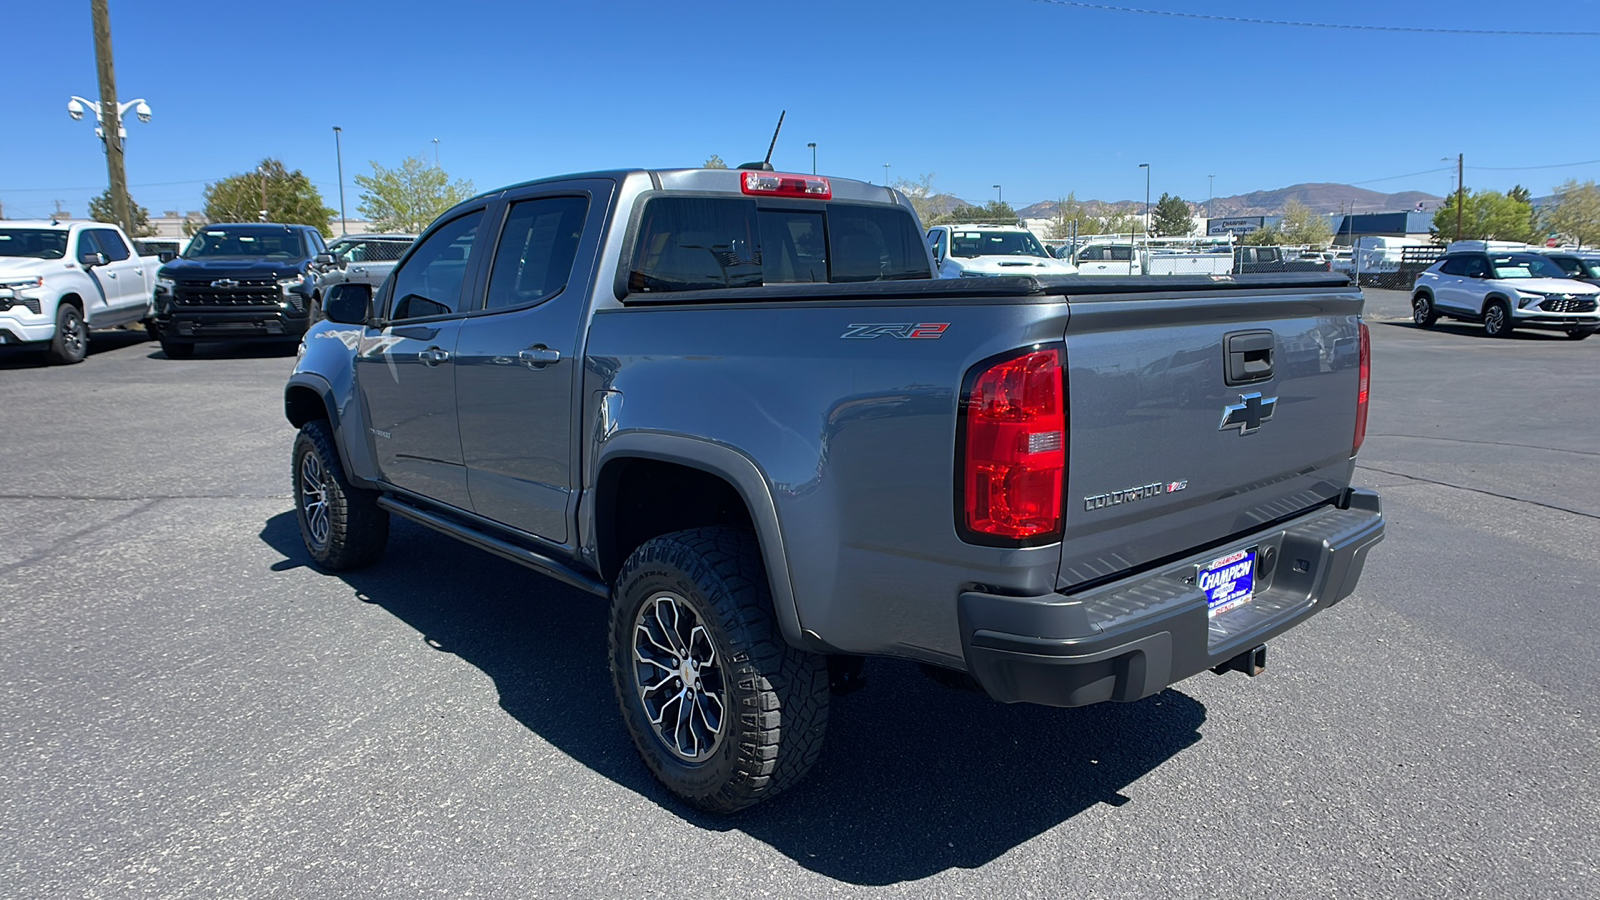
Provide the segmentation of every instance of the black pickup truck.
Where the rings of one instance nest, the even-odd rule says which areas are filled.
[[[209,341],[298,341],[316,317],[320,299],[314,260],[327,251],[321,233],[312,226],[267,223],[210,225],[197,232],[183,255],[166,263],[158,272],[154,322],[163,351],[171,358],[189,358],[198,343]]]
[[[1360,294],[1343,275],[934,278],[933,260],[907,198],[882,186],[804,174],[696,169],[600,172],[529,182],[467,200],[430,226],[381,285],[334,286],[285,389],[285,416],[299,432],[292,454],[294,505],[309,559],[330,572],[378,562],[394,515],[556,578],[610,603],[609,654],[617,707],[649,769],[672,791],[706,810],[736,811],[795,783],[820,753],[830,693],[852,689],[864,656],[921,662],[945,680],[970,678],[995,700],[1061,706],[1136,700],[1205,670],[1262,671],[1266,642],[1349,595],[1384,527],[1378,495],[1351,485],[1366,425],[1370,351]],[[452,590],[445,571],[428,590]]]

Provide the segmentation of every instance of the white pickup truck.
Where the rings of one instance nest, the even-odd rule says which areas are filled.
[[[113,327],[147,319],[151,315],[158,262],[157,257],[136,255],[122,230],[114,225],[92,222],[6,220],[0,223],[0,345],[35,345],[43,348],[51,362],[58,364],[80,363],[86,356],[90,329]]]

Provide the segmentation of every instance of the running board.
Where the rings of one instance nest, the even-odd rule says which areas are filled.
[[[389,496],[380,496],[377,501],[378,507],[491,553],[528,567],[573,587],[601,597],[610,597],[610,590],[607,585],[588,574],[558,560],[468,527],[445,516],[428,511]]]

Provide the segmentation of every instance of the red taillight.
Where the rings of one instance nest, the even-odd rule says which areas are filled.
[[[740,180],[743,193],[751,195],[798,197],[821,200],[831,200],[831,185],[826,178],[815,176],[784,174],[761,171],[744,171]]]
[[[1370,379],[1370,332],[1365,322],[1359,324],[1359,366],[1358,401],[1355,430],[1352,451],[1352,457],[1356,454],[1363,444],[1367,429]]]
[[[1066,415],[1061,352],[1059,347],[1028,352],[997,362],[971,376],[962,406],[961,524],[967,536],[1033,544],[1058,539],[1062,531],[1063,488],[1066,464]]]

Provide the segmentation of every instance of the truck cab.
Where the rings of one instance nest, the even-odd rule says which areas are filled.
[[[940,278],[1075,274],[1078,270],[1070,263],[1056,259],[1029,230],[1014,224],[963,224],[934,226],[927,231],[927,239],[938,265],[938,273]]]

